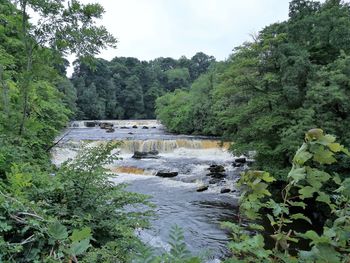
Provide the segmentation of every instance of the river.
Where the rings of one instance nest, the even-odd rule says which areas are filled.
[[[174,225],[181,226],[185,232],[185,240],[190,250],[195,254],[209,252],[211,259],[223,258],[228,252],[226,246],[229,239],[228,233],[220,227],[220,222],[234,220],[237,204],[237,192],[235,188],[235,183],[239,174],[245,167],[232,167],[234,158],[227,150],[227,145],[220,145],[220,141],[214,138],[197,136],[177,135],[167,133],[162,125],[156,120],[145,120],[141,121],[105,121],[114,125],[114,130],[108,132],[92,122],[76,121],[71,123],[63,138],[52,151],[53,163],[59,164],[75,155],[79,145],[84,141],[91,143],[109,140],[121,141],[120,155],[121,159],[114,162],[109,168],[116,175],[111,178],[115,183],[128,183],[127,190],[152,196],[151,200],[156,206],[156,216],[152,221],[152,228],[138,231],[138,234],[143,241],[154,247],[168,248],[167,240],[170,228]],[[210,165],[220,165],[224,167],[225,179],[211,180],[208,169]],[[132,158],[135,151],[155,151],[160,152],[157,159],[136,159]],[[166,178],[155,176],[158,171],[178,172],[178,175],[172,178]],[[210,186],[206,191],[196,192],[200,186]],[[224,189],[229,189],[230,193],[220,193]]]

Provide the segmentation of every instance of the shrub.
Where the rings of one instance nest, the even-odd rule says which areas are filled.
[[[350,255],[350,178],[341,179],[336,173],[330,174],[325,171],[326,166],[336,163],[339,156],[344,154],[349,155],[348,150],[335,141],[335,137],[324,133],[321,129],[313,129],[306,133],[305,141],[296,153],[293,160],[292,167],[288,175],[288,181],[281,193],[282,199],[281,203],[272,197],[268,189],[269,184],[275,180],[269,173],[260,171],[249,171],[243,174],[238,183],[242,191],[240,202],[240,212],[242,216],[237,224],[227,222],[223,225],[232,231],[232,241],[228,244],[234,256],[226,262],[349,262]],[[312,221],[305,212],[307,208],[313,209],[307,205],[310,200],[326,205],[331,212],[320,233],[314,230]],[[262,210],[266,215],[274,232],[270,236],[274,241],[274,248],[266,249],[264,234],[263,236],[264,226],[255,222],[264,216]],[[294,254],[290,249],[290,245],[303,239],[308,240],[310,249],[306,251],[299,250]],[[297,222],[308,224],[308,230],[303,233],[296,232],[291,225]]]

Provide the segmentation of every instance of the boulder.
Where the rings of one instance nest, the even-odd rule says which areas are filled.
[[[111,123],[110,123],[103,122],[99,123],[100,128],[103,129],[109,129],[113,128],[113,124]]]
[[[202,192],[208,190],[209,186],[205,185],[201,185],[203,186],[199,186],[196,191],[198,192]]]
[[[231,192],[231,190],[227,188],[222,188],[220,191],[220,193],[227,193]]]
[[[127,134],[132,135],[135,133],[130,132]]]
[[[212,173],[218,173],[225,172],[225,168],[221,165],[214,165],[216,164],[212,165],[207,169]]]
[[[157,151],[153,151],[145,152],[135,151],[133,156],[132,157],[132,158],[137,159],[145,159],[143,158],[148,159],[146,158],[151,159],[155,159],[159,158],[158,154],[160,153]]]
[[[90,127],[88,128],[95,127],[97,123],[96,122],[88,121],[84,123],[85,125],[85,127]]]
[[[130,129],[130,127],[123,126],[121,127],[119,128],[121,129]]]
[[[243,163],[241,164],[246,163],[246,158],[244,157],[239,157],[241,158],[236,158],[235,161],[235,163]]]
[[[149,129],[149,127],[145,126],[143,126],[142,129]]]
[[[115,129],[113,128],[110,128],[106,129],[107,134],[108,133],[112,133],[115,132]]]
[[[162,171],[158,171],[156,174],[156,176],[167,178],[169,178],[174,177],[178,175],[178,172]]]
[[[156,129],[158,127],[153,126],[152,129]]]
[[[241,167],[244,165],[241,163],[237,163],[233,162],[232,165],[234,167]]]
[[[132,128],[137,129],[139,127],[137,125],[133,125]]]

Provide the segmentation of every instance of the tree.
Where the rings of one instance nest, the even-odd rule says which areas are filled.
[[[101,98],[99,98],[97,92],[96,87],[94,83],[93,83],[83,90],[81,95],[78,100],[78,105],[79,103],[80,107],[84,108],[84,114],[83,118],[86,119],[104,119],[105,115],[105,101]]]
[[[189,86],[190,77],[189,72],[190,71],[186,68],[174,68],[176,69],[172,69],[168,70],[165,72],[167,77],[167,84],[166,89],[169,91],[173,91],[176,89],[185,88]]]
[[[139,80],[137,76],[132,76],[125,81],[126,86],[124,90],[122,92],[121,96],[123,99],[123,104],[125,111],[125,113],[124,118],[129,119],[135,119],[142,118],[144,113],[144,105],[142,89]]]
[[[67,52],[75,53],[79,57],[86,57],[96,55],[100,49],[109,46],[115,46],[116,40],[104,27],[95,25],[95,18],[101,18],[104,11],[102,7],[98,4],[90,4],[84,5],[76,0],[71,1],[57,0],[42,1],[30,0],[21,0],[12,2],[17,3],[21,13],[21,36],[24,47],[25,61],[26,66],[23,71],[21,84],[21,88],[23,96],[23,106],[22,119],[20,123],[19,134],[24,133],[25,121],[29,112],[29,96],[31,87],[34,80],[33,63],[35,63],[35,57],[37,51],[47,46],[51,47],[56,52],[60,54],[67,54]],[[34,13],[40,16],[39,21],[34,25],[33,23],[29,24],[29,13]]]
[[[207,71],[210,65],[214,62],[215,62],[215,58],[213,56],[209,56],[202,52],[197,52],[191,59],[190,67],[189,69],[192,82],[193,81],[199,77],[199,76]]]

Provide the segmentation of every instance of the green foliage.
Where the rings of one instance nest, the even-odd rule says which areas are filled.
[[[324,164],[335,164],[339,155],[350,155],[347,149],[335,141],[335,137],[327,134],[325,135],[321,129],[313,129],[305,134],[305,142],[296,153],[293,159],[293,165],[287,177],[287,182],[281,193],[282,200],[272,196],[268,189],[268,185],[275,180],[269,173],[258,171],[249,171],[242,174],[238,184],[241,188],[240,209],[241,216],[238,224],[226,223],[222,225],[232,231],[232,240],[229,245],[233,255],[230,262],[347,262],[350,258],[349,242],[350,226],[349,178],[343,180],[336,174],[330,174],[324,170]],[[313,223],[307,212],[308,205],[310,200],[327,206],[331,214],[325,223],[321,232],[313,228]],[[266,249],[265,238],[262,232],[266,229],[257,221],[266,215],[273,230],[270,236],[274,242],[274,248]],[[298,243],[301,239],[306,239],[309,243],[310,250],[306,251],[302,250],[295,252],[291,249],[291,244]],[[301,233],[292,228],[294,224],[302,222],[307,225],[305,232]],[[247,224],[245,220],[258,223]],[[335,190],[329,191],[329,184]]]
[[[156,99],[165,93],[177,89],[187,89],[191,84],[201,73],[205,73],[215,61],[214,58],[199,52],[190,59],[183,57],[178,60],[170,58],[158,58],[148,62],[129,57],[116,57],[110,61],[106,61],[102,59],[93,59],[93,69],[82,60],[76,61],[72,81],[77,91],[77,104],[79,111],[76,118],[87,119],[99,119],[103,118],[112,119],[132,119],[155,118],[155,103]]]
[[[156,112],[157,116],[167,128],[170,131],[178,133],[188,133],[197,134],[204,133],[208,135],[213,135],[217,134],[216,122],[212,102],[212,95],[215,82],[217,81],[215,77],[216,69],[212,69],[207,72],[194,81],[189,91],[183,90],[176,90],[172,93],[168,93],[161,97],[156,102]]]
[[[54,176],[27,165],[22,166],[14,165],[6,180],[2,181],[0,192],[1,205],[0,230],[0,257],[3,262],[25,262],[42,261],[46,262],[74,260],[80,260],[90,262],[102,262],[97,259],[103,256],[106,261],[116,259],[120,262],[126,262],[131,260],[133,252],[140,244],[134,233],[135,228],[147,226],[147,216],[151,212],[127,212],[124,207],[130,205],[146,204],[144,196],[124,191],[124,185],[115,186],[109,179],[110,175],[103,166],[112,162],[117,157],[110,152],[117,146],[111,142],[104,145],[84,148],[75,160],[66,163],[56,171]],[[89,261],[91,257],[96,257],[96,261]]]

